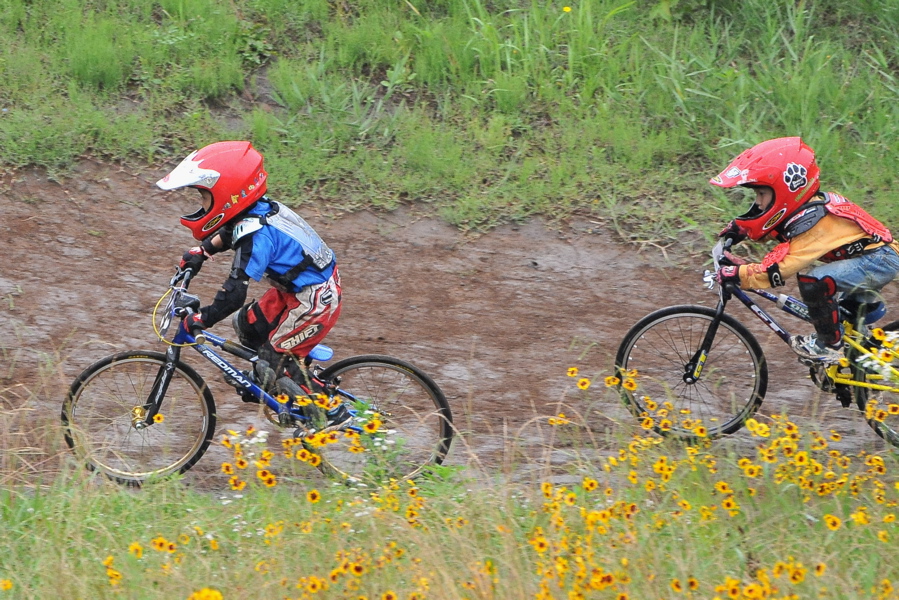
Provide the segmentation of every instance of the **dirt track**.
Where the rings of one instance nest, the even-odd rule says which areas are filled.
[[[602,390],[601,377],[608,374],[620,338],[637,319],[654,309],[677,303],[714,303],[715,296],[702,288],[699,267],[689,270],[667,267],[659,254],[639,254],[594,223],[574,221],[554,230],[538,220],[518,226],[505,226],[481,237],[467,237],[444,223],[406,208],[390,213],[359,213],[329,217],[304,207],[301,212],[338,254],[344,291],[343,316],[327,341],[339,357],[380,352],[406,359],[426,370],[445,391],[464,437],[455,447],[450,462],[480,461],[492,469],[500,466],[511,436],[521,429],[531,445],[540,437],[532,418],[556,413],[562,400],[569,415],[585,405],[565,370],[572,365],[595,379],[593,398],[608,398],[596,423],[610,431],[623,430],[615,421],[632,424],[616,401]],[[0,182],[0,230],[7,253],[0,268],[0,378],[0,408],[33,408],[41,421],[54,422],[66,388],[77,373],[103,355],[130,348],[162,349],[153,336],[149,315],[183,250],[194,243],[188,231],[179,225],[177,217],[195,209],[177,204],[151,185],[162,173],[134,174],[85,162],[75,179],[58,183],[37,172],[21,172]],[[826,428],[838,428],[855,446],[876,443],[860,416],[840,409],[833,398],[821,394],[806,380],[791,354],[776,338],[753,326],[769,357],[771,380],[763,411],[820,416]],[[226,388],[214,383],[221,429],[265,423]],[[230,256],[208,263],[193,289],[208,301],[228,271]],[[891,305],[897,306],[895,283],[888,290]],[[253,284],[250,297],[263,293],[262,284]],[[230,337],[227,321],[215,330]],[[739,318],[749,322],[750,314],[740,309]]]

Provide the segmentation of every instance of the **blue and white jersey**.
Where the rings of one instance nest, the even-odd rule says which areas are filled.
[[[235,249],[234,268],[242,268],[248,276],[257,281],[267,274],[270,279],[283,283],[284,275],[300,266],[305,267],[290,281],[297,290],[305,286],[323,283],[331,277],[335,264],[334,254],[309,224],[284,205],[263,198],[252,207],[241,221],[234,226],[231,246]]]

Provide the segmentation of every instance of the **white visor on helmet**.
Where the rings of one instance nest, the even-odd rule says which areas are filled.
[[[209,169],[204,169],[199,167],[200,161],[195,161],[194,158],[199,151],[195,151],[185,158],[178,166],[162,179],[155,183],[160,189],[168,191],[190,186],[198,186],[206,188],[212,188],[220,176],[219,172]]]

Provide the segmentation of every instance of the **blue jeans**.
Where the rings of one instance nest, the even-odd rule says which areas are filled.
[[[828,276],[833,278],[843,299],[850,297],[861,302],[876,302],[884,300],[878,292],[890,282],[899,275],[899,256],[890,246],[885,245],[867,254],[814,267],[806,274],[819,279]]]

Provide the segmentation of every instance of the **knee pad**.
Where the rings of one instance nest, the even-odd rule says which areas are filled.
[[[839,305],[835,296],[837,290],[835,281],[832,277],[826,276],[820,279],[806,275],[798,275],[798,286],[801,297],[808,307],[809,316],[821,342],[831,346],[838,343],[841,338],[839,310]]]
[[[803,300],[808,304],[825,302],[835,295],[837,290],[835,281],[832,277],[826,276],[820,279],[807,275],[797,275],[799,292]]]

